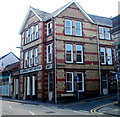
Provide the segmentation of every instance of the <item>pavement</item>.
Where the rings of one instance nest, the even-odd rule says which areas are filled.
[[[96,114],[101,114],[101,113],[106,115],[119,116],[120,116],[120,106],[118,106],[118,102],[115,100],[114,102],[103,105],[96,107],[91,110],[91,113]],[[26,104],[42,105],[51,106],[60,106],[67,105],[68,103],[55,104],[48,102],[43,102],[28,100],[22,100],[10,98],[2,97],[2,100],[12,101],[14,102]],[[80,100],[80,102],[81,103],[83,102],[87,102],[91,101],[98,100],[111,97],[114,96],[116,96],[116,94],[110,94],[112,95],[102,96],[101,96],[93,98],[82,100]],[[77,103],[79,103],[79,102],[73,102],[69,103],[70,104],[75,105]]]

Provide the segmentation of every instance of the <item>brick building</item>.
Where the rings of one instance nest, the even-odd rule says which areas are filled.
[[[21,38],[21,54],[20,59],[21,57],[20,84],[20,93],[19,98],[28,99],[37,99],[45,101],[49,100],[50,101],[54,101],[56,104],[61,98],[65,99],[67,96],[67,99],[73,98],[78,99],[89,97],[94,95],[95,96],[99,95],[101,90],[101,95],[110,93],[116,89],[116,85],[112,73],[114,70],[113,44],[115,42],[109,32],[112,27],[112,23],[110,18],[103,17],[87,14],[79,4],[75,1],[72,1],[57,10],[52,13],[48,13],[37,9],[32,7],[30,7],[25,18],[20,30]],[[100,60],[98,55],[101,55]],[[91,37],[95,37],[92,39],[91,41]],[[100,65],[98,64],[100,61]],[[101,77],[98,76],[101,75]]]

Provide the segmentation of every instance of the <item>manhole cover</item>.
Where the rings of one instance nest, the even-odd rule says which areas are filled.
[[[47,111],[49,112],[45,112],[48,113],[56,113],[52,111]]]

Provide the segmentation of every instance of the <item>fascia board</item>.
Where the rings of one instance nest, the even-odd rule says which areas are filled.
[[[94,22],[88,15],[80,5],[74,0],[71,1],[71,2],[62,9],[52,17],[55,17],[61,13],[63,11],[69,6],[73,3],[75,3],[75,4],[82,12],[87,18],[90,22],[94,24]]]
[[[94,24],[94,22],[88,15],[82,7],[76,2],[75,3],[76,5],[87,18],[90,22]]]
[[[40,21],[42,21],[42,19],[36,14],[34,10],[33,11],[31,7],[29,7],[29,8],[24,19],[19,31],[19,34],[21,34],[26,23],[31,11],[37,16]]]

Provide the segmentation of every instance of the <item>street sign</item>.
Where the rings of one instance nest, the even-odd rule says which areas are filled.
[[[116,74],[116,76],[115,74],[116,81],[119,77],[117,73]]]

